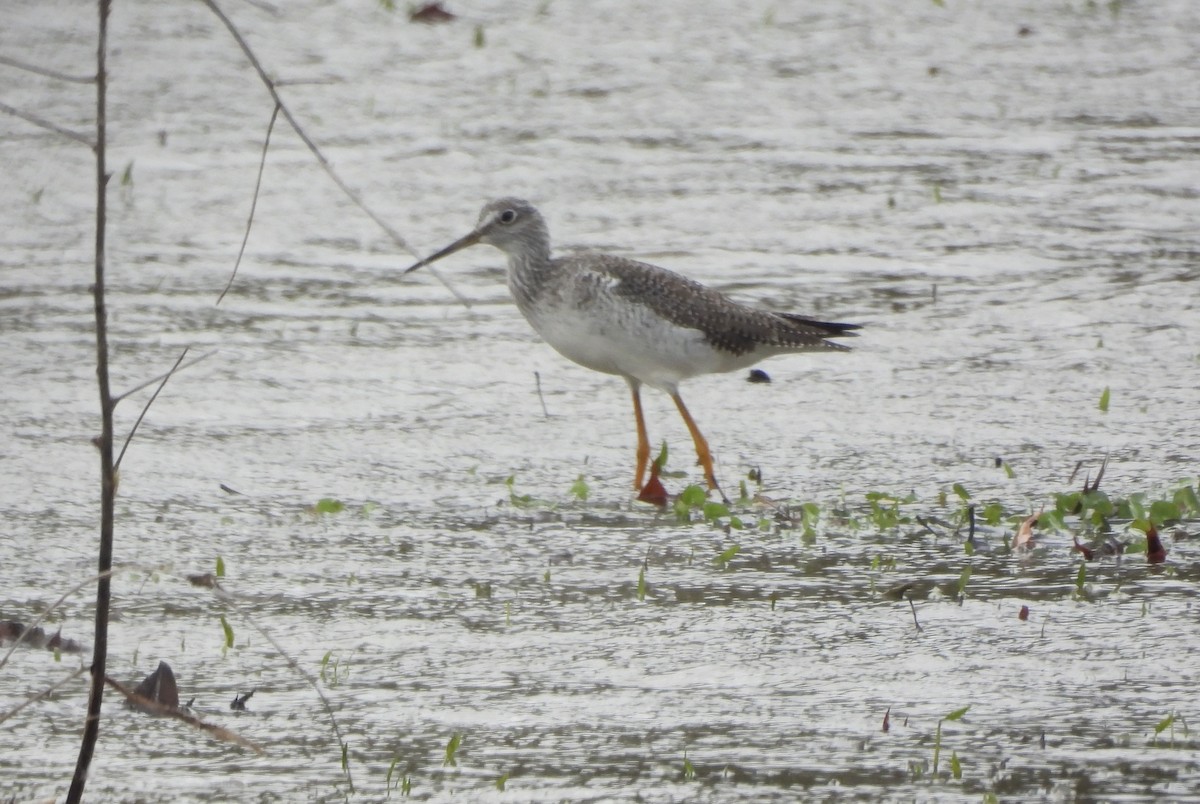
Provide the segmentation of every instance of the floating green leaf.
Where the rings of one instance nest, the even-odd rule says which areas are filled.
[[[1167,522],[1178,520],[1182,518],[1182,514],[1178,505],[1171,501],[1165,500],[1157,500],[1152,503],[1150,509],[1149,514],[1151,521],[1160,526]]]
[[[506,786],[507,781],[509,778],[509,773],[505,771],[495,782],[495,788],[499,791],[504,791]]]
[[[1188,485],[1177,490],[1173,497],[1174,503],[1183,511],[1187,511],[1193,514],[1200,513],[1200,499],[1194,486]]]
[[[703,514],[706,520],[711,521],[719,518],[728,517],[730,514],[730,509],[723,503],[712,501],[703,503]]]
[[[722,565],[726,565],[731,560],[740,552],[740,545],[735,544],[723,551],[714,559],[714,563]]]
[[[531,495],[517,495],[514,490],[515,482],[515,475],[511,475],[506,479],[505,484],[509,493],[510,503],[517,508],[526,508],[532,506],[534,501]]]
[[[1040,514],[1037,523],[1038,527],[1044,530],[1051,531],[1061,531],[1066,530],[1062,514],[1057,511],[1047,511]]]
[[[1109,408],[1110,400],[1110,389],[1106,386],[1100,397],[1099,406],[1100,411],[1107,412]]]
[[[345,508],[345,504],[336,499],[330,498],[321,498],[314,507],[315,512],[319,514],[334,514],[342,512]]]
[[[215,573],[216,577],[220,578],[225,576],[225,564],[222,557],[218,556],[216,559],[216,564]]]
[[[985,523],[994,526],[1000,524],[1004,518],[1005,512],[1003,505],[997,502],[986,505],[982,510],[978,511],[979,518]]]
[[[680,500],[690,508],[694,508],[704,505],[707,500],[707,494],[703,488],[697,485],[688,485],[680,495]]]
[[[582,501],[587,501],[589,494],[589,486],[581,473],[572,485],[569,492],[578,499]]]
[[[971,496],[964,486],[959,483],[953,483],[952,489],[959,498],[965,501],[969,500]]]
[[[232,628],[226,619],[224,615],[220,615],[220,621],[224,635],[224,644],[226,649],[232,648],[234,644],[234,633]]]

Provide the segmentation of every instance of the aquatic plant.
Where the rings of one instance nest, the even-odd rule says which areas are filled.
[[[741,550],[740,544],[734,544],[724,550],[713,559],[713,563],[716,564],[724,569],[728,569],[729,563]]]
[[[442,765],[444,766],[457,767],[457,753],[462,744],[463,736],[461,733],[454,733],[448,741],[445,749],[445,753]]]
[[[228,622],[223,613],[220,617],[220,623],[223,634],[223,638],[222,657],[226,654],[228,650],[234,648],[234,632],[232,627]]]
[[[517,495],[514,489],[515,485],[515,475],[509,475],[505,481],[505,485],[508,491],[509,497],[509,503],[516,508],[528,508],[537,504],[530,494]]]
[[[972,574],[972,567],[968,564],[961,571],[957,586],[956,596],[960,603],[965,599],[965,590]]]
[[[1182,731],[1182,737],[1184,741],[1189,740],[1190,735],[1186,720],[1181,714],[1173,710],[1155,724],[1151,741],[1151,746],[1157,746],[1159,738],[1164,731],[1169,731],[1169,737],[1168,748],[1176,748],[1176,724],[1178,723]],[[1185,742],[1182,747],[1190,748],[1194,747],[1191,743]]]
[[[943,723],[954,722],[961,720],[972,706],[968,705],[950,712],[938,721],[935,733],[932,761],[932,773],[935,778],[939,771],[939,764],[942,745],[942,729]],[[952,752],[951,763],[951,771],[954,779],[961,779],[961,765],[957,757],[956,753]]]
[[[331,649],[325,653],[320,661],[319,668],[319,679],[330,688],[335,688],[348,678],[350,672],[349,665],[349,658],[344,660],[340,657],[334,657],[334,653]]]
[[[397,774],[396,769],[400,761],[400,756],[394,756],[389,765],[385,780],[385,789],[387,792],[386,798],[390,798],[393,790],[398,791],[401,795],[406,797],[411,795],[412,789],[412,778],[406,773]],[[395,775],[395,782],[392,781]]]
[[[917,502],[916,494],[912,492],[902,498],[886,492],[872,491],[865,494],[868,505],[868,520],[879,532],[897,530],[900,526],[912,524],[913,520],[910,516],[901,512],[901,505],[908,505]]]

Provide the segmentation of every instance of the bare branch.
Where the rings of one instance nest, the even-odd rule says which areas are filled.
[[[121,450],[120,455],[116,456],[116,462],[112,464],[114,472],[121,468],[121,458],[125,458],[125,450],[130,449],[130,442],[132,442],[134,434],[138,432],[138,427],[142,424],[142,420],[146,418],[146,413],[167,384],[167,380],[173,377],[176,372],[180,371],[179,363],[183,362],[187,355],[187,350],[193,347],[185,347],[179,358],[166,374],[161,377],[162,382],[158,383],[158,387],[146,402],[142,408],[142,413],[138,413],[138,420],[134,422],[129,434],[125,438],[125,443],[121,445]],[[150,382],[139,385],[135,388],[126,392],[112,401],[114,405],[135,391],[141,390],[151,383],[156,381],[152,378]],[[211,352],[191,362],[187,366],[193,366],[215,352]]]
[[[115,406],[110,385],[106,296],[107,172],[107,69],[108,21],[112,0],[97,0],[98,19],[96,60],[96,140],[93,148],[96,164],[96,208],[94,281],[92,285],[97,363],[96,367],[102,425],[98,445],[101,484],[98,559],[99,579],[96,586],[93,654],[86,716],[76,764],[66,799],[67,804],[78,804],[82,799],[99,732],[104,690],[103,679],[106,671],[111,593],[110,573],[113,552],[116,485],[116,474],[113,461],[113,410]]]
[[[249,238],[262,181],[270,138],[281,107],[278,102],[274,107],[269,123],[263,145],[262,153],[244,236],[229,280],[214,305],[219,305],[230,289],[236,277]]]
[[[317,680],[294,659],[277,640],[240,606],[235,596],[221,587],[215,578],[206,575],[189,578],[189,582],[212,590],[216,597],[232,609],[272,645],[289,666],[303,678],[316,693],[330,721],[332,729],[345,757],[347,744],[341,734],[339,726],[330,704],[320,687]],[[349,763],[344,761],[342,768],[351,791],[355,791]]]
[[[45,690],[28,696],[26,700],[12,709],[0,716],[0,725],[4,722],[21,711],[23,709],[33,703],[47,697],[76,678],[89,670],[86,666],[81,666],[72,673]]]
[[[260,755],[266,753],[261,746],[225,728],[207,723],[180,709],[168,706],[132,691],[110,677],[106,676],[103,681],[124,696],[128,702],[143,710],[155,715],[174,718],[205,732],[217,739],[236,744],[254,751]]]
[[[0,55],[0,63],[21,70],[67,82],[86,84],[94,84],[96,80],[95,76],[82,76],[70,75],[38,66]]]
[[[189,368],[210,357],[218,353],[216,349],[203,355],[181,366],[178,362],[170,371],[146,381],[112,398],[115,405],[130,396],[157,382],[164,381],[174,374]],[[188,351],[186,348],[184,354]]]
[[[22,119],[35,125],[73,140],[94,149],[96,144],[86,136],[70,130],[32,114],[19,110],[0,101],[0,111]]]
[[[358,193],[343,181],[317,146],[300,126],[278,93],[275,83],[270,79],[253,51],[232,22],[212,0],[199,0],[212,11],[225,26],[244,53],[279,108],[284,117],[337,187],[361,210],[388,234],[395,243],[416,258],[420,259],[421,255],[411,247],[404,237],[369,207]],[[437,272],[432,273],[464,306],[470,308],[470,302],[455,289]]]

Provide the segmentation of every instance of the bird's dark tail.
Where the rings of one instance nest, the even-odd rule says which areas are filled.
[[[861,329],[860,325],[855,324],[821,321],[799,315],[787,313],[778,313],[782,318],[801,326],[819,329],[825,332],[824,337],[852,337],[858,334],[854,331]]]

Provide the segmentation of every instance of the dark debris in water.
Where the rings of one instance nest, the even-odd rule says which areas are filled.
[[[246,705],[249,700],[257,690],[253,689],[249,692],[244,694],[238,693],[230,704],[230,709],[234,711],[248,711]]]
[[[457,15],[447,10],[441,2],[429,2],[416,8],[409,13],[410,22],[426,24],[439,24],[451,22],[457,19]]]
[[[144,706],[140,706],[137,697],[171,709],[177,709],[180,702],[177,683],[173,670],[167,662],[161,660],[156,670],[151,673],[135,688],[134,693],[137,698],[129,698],[128,703],[131,707],[157,714],[154,710]]]
[[[40,627],[28,627],[16,620],[0,621],[0,644],[9,641],[18,642],[35,648],[44,649],[61,653],[80,653],[84,649],[80,643],[72,639],[66,638],[61,635],[61,630],[49,635]]]

